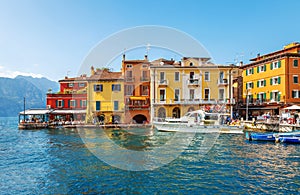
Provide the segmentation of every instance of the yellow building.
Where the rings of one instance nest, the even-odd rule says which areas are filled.
[[[187,112],[192,110],[203,109],[210,112],[222,111],[230,112],[230,105],[234,105],[233,96],[232,97],[233,91],[230,87],[232,84],[232,80],[233,74],[238,72],[236,66],[221,66],[210,63],[208,58],[189,58],[185,57],[179,62],[172,60],[159,59],[152,62],[150,67],[151,83],[150,87],[151,91],[151,118],[160,118],[173,117],[178,118],[182,116]]]
[[[280,108],[288,104],[300,103],[300,87],[298,78],[300,73],[299,74],[298,64],[300,48],[300,43],[293,43],[286,46],[281,50],[270,53],[262,56],[258,55],[257,57],[249,60],[253,62],[242,67],[243,71],[244,107],[248,107],[248,109],[252,111],[249,114],[254,116],[262,114],[266,112],[272,112],[272,114],[279,114]]]
[[[87,122],[93,122],[97,121],[105,124],[116,123],[123,123],[124,119],[124,80],[121,72],[111,72],[106,69],[97,69],[96,72],[92,66],[91,69],[91,76],[87,79],[88,83],[87,88]]]

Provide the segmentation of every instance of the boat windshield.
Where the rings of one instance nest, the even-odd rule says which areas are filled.
[[[205,114],[205,118],[203,119],[208,120],[218,120],[218,114]]]

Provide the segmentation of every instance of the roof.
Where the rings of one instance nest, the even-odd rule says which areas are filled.
[[[86,112],[86,110],[77,110],[70,109],[66,110],[55,110],[51,113],[54,114],[85,114]]]
[[[113,80],[122,80],[124,79],[122,75],[122,72],[111,72],[107,70],[97,70],[94,75],[92,75],[87,79],[90,80],[94,80],[98,81],[103,80],[101,81],[106,80],[108,81]]]
[[[30,110],[25,110],[25,115],[42,115],[51,113],[53,110],[49,109],[28,109]],[[24,111],[22,111],[18,114],[23,115],[24,115]]]

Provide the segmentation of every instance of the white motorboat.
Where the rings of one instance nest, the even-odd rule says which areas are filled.
[[[202,110],[197,110],[195,111],[187,112],[183,117],[179,118],[175,118],[157,119],[152,124],[160,131],[178,132],[199,133],[243,133],[243,127],[239,125],[226,125],[226,119],[230,114],[214,113],[208,113]]]

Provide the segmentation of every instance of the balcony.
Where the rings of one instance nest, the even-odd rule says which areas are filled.
[[[227,86],[228,84],[228,80],[226,79],[218,79],[218,86]]]
[[[133,77],[125,77],[125,82],[135,82],[135,78]]]
[[[188,85],[191,86],[199,86],[199,79],[189,79],[188,81]]]
[[[168,86],[169,83],[168,80],[160,80],[158,83],[159,87],[163,87]]]
[[[148,77],[141,77],[140,80],[142,82],[149,82],[150,80],[150,78]]]

